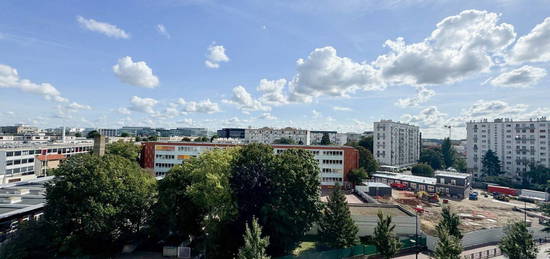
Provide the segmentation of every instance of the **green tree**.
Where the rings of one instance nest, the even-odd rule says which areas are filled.
[[[191,139],[188,137],[183,137],[181,141],[184,142],[191,142]]]
[[[153,136],[149,136],[147,139],[147,141],[157,141],[158,140],[158,136],[157,136],[151,135]]]
[[[229,179],[233,161],[238,151],[238,147],[228,149],[217,149],[202,154],[197,158],[190,159],[183,164],[173,167],[167,174],[165,178],[159,181],[159,200],[155,209],[155,225],[161,238],[165,238],[174,244],[178,244],[188,239],[190,235],[197,236],[202,236],[208,233],[215,233],[236,215],[236,210],[229,184]],[[225,242],[231,243],[229,239]]]
[[[418,176],[433,177],[434,175],[434,171],[428,164],[420,163],[415,165],[414,165],[411,170],[411,173],[414,175]]]
[[[93,130],[89,132],[88,131],[87,138],[90,139],[94,139],[95,137],[100,136],[100,134],[97,130]]]
[[[139,154],[141,150],[141,146],[135,144],[130,142],[125,142],[121,140],[107,145],[106,149],[106,153],[109,154],[121,156],[129,160],[133,161],[137,161],[138,159]]]
[[[52,243],[52,237],[53,230],[50,224],[42,219],[37,220],[32,220],[22,223],[15,234],[9,239],[3,242],[0,248],[0,258],[11,259],[30,258],[55,258],[57,253],[56,249]]]
[[[528,171],[524,174],[526,179],[525,178],[525,182],[534,184],[543,185],[547,184],[548,180],[550,180],[550,168],[548,168],[541,164],[537,164],[539,165],[531,165]]]
[[[385,217],[383,213],[380,210],[378,213],[378,222],[376,227],[375,227],[373,240],[376,247],[382,257],[386,259],[392,258],[394,256],[398,253],[401,247],[401,244],[398,238],[394,232],[395,226],[392,222],[392,217],[389,215]]]
[[[202,137],[198,137],[194,139],[194,142],[210,142],[210,139],[209,138],[205,136],[200,136]]]
[[[282,137],[284,138],[277,139],[273,141],[273,144],[295,144],[297,143],[293,140],[295,139],[288,138]]]
[[[323,135],[320,142],[320,145],[330,145],[331,143],[330,138],[328,133],[323,133]]]
[[[216,139],[220,137],[216,134],[217,135],[213,135],[210,139],[210,142],[212,142]]]
[[[488,150],[482,159],[482,167],[481,172],[483,176],[497,176],[501,174],[501,167],[499,158],[496,155],[492,150]]]
[[[127,132],[122,132],[120,136],[123,137],[130,137],[130,134]]]
[[[461,240],[463,236],[459,228],[460,223],[460,217],[455,213],[451,210],[450,206],[445,206],[442,208],[442,212],[441,214],[442,218],[438,225],[436,227],[437,232],[439,233],[443,231],[446,231],[451,235],[455,237],[460,240]]]
[[[538,248],[534,242],[532,234],[529,233],[526,223],[522,222],[517,222],[506,226],[505,231],[505,236],[501,240],[499,244],[499,248],[510,258],[534,259],[537,258]]]
[[[368,137],[363,137],[359,140],[357,144],[367,149],[371,152],[372,155],[373,151],[373,136],[366,136]]]
[[[434,253],[434,259],[461,259],[460,254],[462,253],[463,249],[460,239],[454,236],[449,234],[448,230],[439,230],[438,235],[439,240]]]
[[[256,218],[253,218],[251,225],[246,225],[246,229],[244,235],[244,245],[239,251],[238,255],[238,259],[268,259],[271,257],[266,254],[266,249],[269,244],[269,237],[261,238],[262,228],[258,223]]]
[[[418,163],[425,163],[431,166],[434,170],[438,170],[442,169],[443,163],[443,157],[441,153],[439,151],[432,149],[424,148],[426,149],[422,149],[420,155]]]
[[[359,152],[359,166],[369,173],[373,173],[377,171],[379,167],[379,166],[378,162],[374,158],[371,152],[366,148],[362,146],[355,146],[355,147]]]
[[[319,207],[319,188],[320,184],[318,176],[319,170],[318,164],[311,152],[301,149],[289,149],[280,154],[275,155],[271,146],[263,144],[251,144],[242,148],[233,165],[233,173],[230,179],[230,185],[233,192],[238,210],[238,217],[237,222],[244,230],[244,222],[250,221],[255,215],[263,227],[264,233],[271,239],[268,251],[271,255],[276,256],[288,254],[298,246],[300,240],[311,227],[314,221],[318,219]]]
[[[82,137],[82,133],[80,132],[76,132],[75,135],[75,137],[79,138]]]
[[[46,195],[45,218],[52,226],[53,232],[52,242],[59,247],[59,255],[76,256],[83,255],[106,254],[119,250],[121,245],[134,240],[139,236],[146,221],[150,216],[152,206],[156,200],[156,180],[142,169],[136,163],[119,156],[107,155],[101,157],[88,154],[83,154],[70,157],[55,170],[55,177],[51,183],[47,185]]]
[[[336,187],[327,199],[327,203],[324,209],[319,222],[319,234],[325,245],[331,248],[344,248],[353,246],[358,243],[357,233],[358,229],[352,218],[347,204],[345,195],[338,184]]]
[[[364,180],[369,178],[369,176],[367,172],[362,168],[359,168],[350,170],[348,176],[348,181],[354,185],[358,185],[362,184]]]
[[[455,161],[456,152],[453,147],[450,138],[445,138],[441,146],[441,152],[443,157],[443,161],[446,169],[453,166]]]
[[[460,157],[457,157],[455,160],[454,166],[453,167],[459,172],[463,173],[467,173],[467,164],[465,159]]]

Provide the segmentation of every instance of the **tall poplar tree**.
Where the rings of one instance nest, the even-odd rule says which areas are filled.
[[[358,229],[351,217],[351,214],[347,205],[345,195],[338,184],[328,198],[328,201],[322,215],[319,223],[320,227],[319,233],[324,244],[332,248],[342,248],[354,246],[358,243],[357,233]]]

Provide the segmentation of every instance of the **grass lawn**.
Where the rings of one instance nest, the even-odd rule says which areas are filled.
[[[305,236],[304,238],[298,247],[293,251],[293,255],[299,255],[303,253],[311,252],[320,251],[319,243],[319,239],[318,236]]]

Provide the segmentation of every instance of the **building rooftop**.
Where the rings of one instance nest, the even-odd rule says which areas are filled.
[[[53,176],[49,176],[25,181],[0,185],[0,220],[30,211],[42,208],[46,202],[45,197],[45,184],[53,179]]]
[[[370,187],[385,187],[389,188],[390,186],[386,184],[377,182],[363,182],[364,185]]]
[[[447,171],[441,171],[439,170],[435,171],[435,173],[436,176],[441,176],[455,178],[465,179],[471,176],[470,175],[470,174],[459,173],[455,172]]]
[[[436,183],[436,178],[428,177],[423,177],[419,176],[409,175],[398,173],[392,173],[386,172],[378,171],[372,176],[382,177],[391,179],[400,180],[418,183],[429,184],[435,185]]]
[[[76,141],[57,142],[43,143],[44,142],[38,143],[4,143],[0,144],[0,150],[2,150],[15,149],[13,150],[24,148],[47,148],[54,147],[52,148],[66,147],[70,147],[74,145],[87,144],[93,145],[93,140],[78,140]]]

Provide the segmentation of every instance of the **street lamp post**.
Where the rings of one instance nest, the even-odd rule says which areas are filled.
[[[415,251],[416,259],[418,259],[418,252],[419,254],[418,247],[418,211],[416,211],[415,216],[416,214],[415,229],[415,233],[416,231],[415,238]]]

